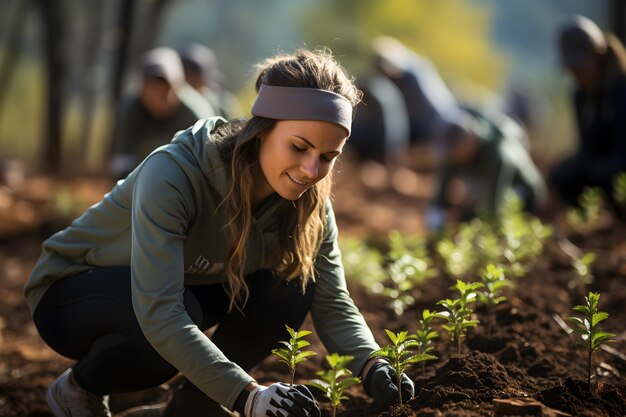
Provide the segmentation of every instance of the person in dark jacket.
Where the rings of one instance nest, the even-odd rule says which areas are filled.
[[[393,37],[382,36],[375,39],[373,45],[376,68],[397,86],[403,98],[408,115],[409,123],[409,141],[411,145],[429,143],[440,135],[441,131],[457,112],[458,102],[446,85],[433,63],[426,57],[418,54]]]
[[[612,35],[603,33],[593,21],[581,16],[576,16],[563,25],[558,36],[560,57],[563,65],[575,81],[575,90],[573,96],[573,104],[578,135],[578,147],[574,154],[559,162],[552,170],[549,177],[551,183],[558,194],[568,205],[577,206],[579,196],[585,187],[600,187],[617,215],[621,214],[613,195],[613,181],[618,173],[626,170],[626,54],[620,41]]]
[[[109,166],[110,175],[115,179],[123,178],[130,172],[155,148],[168,143],[176,132],[186,128],[202,118],[218,115],[215,109],[195,90],[186,82],[180,55],[174,50],[167,47],[159,47],[146,52],[142,58],[140,83],[138,91],[130,93],[123,98],[119,106],[113,140],[111,160]]]

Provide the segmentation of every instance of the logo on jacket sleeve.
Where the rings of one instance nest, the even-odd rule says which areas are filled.
[[[215,274],[221,272],[225,264],[221,262],[212,262],[205,258],[200,254],[192,265],[187,265],[184,272],[187,274]]]

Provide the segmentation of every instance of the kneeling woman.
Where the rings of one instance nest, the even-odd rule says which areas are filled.
[[[264,62],[256,82],[257,94],[250,121],[229,123],[220,118],[202,120],[174,137],[173,142],[154,151],[124,180],[67,228],[44,241],[42,254],[24,291],[40,336],[54,350],[78,362],[53,382],[46,395],[55,416],[109,416],[108,394],[139,390],[159,385],[181,372],[205,398],[250,417],[273,415],[320,415],[315,401],[305,386],[259,385],[247,372],[263,360],[285,335],[285,324],[297,329],[310,310],[317,332],[328,351],[355,356],[351,371],[363,377],[366,391],[382,404],[389,404],[398,395],[393,372],[387,364],[369,360],[369,355],[379,347],[347,292],[337,239],[337,229],[329,198],[332,169],[348,138],[359,93],[342,68],[329,54],[302,50]],[[405,375],[401,389],[412,396],[413,384]],[[203,331],[214,325],[218,327],[210,339]]]

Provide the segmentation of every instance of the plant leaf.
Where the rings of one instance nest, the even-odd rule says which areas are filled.
[[[592,320],[591,324],[593,328],[594,327],[600,322],[604,320],[609,317],[609,314],[605,312],[597,312],[592,315]]]

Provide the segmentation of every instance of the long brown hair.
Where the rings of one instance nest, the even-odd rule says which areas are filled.
[[[226,278],[225,288],[230,298],[229,310],[235,307],[241,309],[248,299],[249,291],[243,276],[246,259],[246,244],[250,234],[253,217],[251,199],[255,182],[254,175],[258,168],[259,144],[258,136],[262,132],[272,128],[277,120],[254,116],[246,122],[233,122],[227,125],[224,132],[216,132],[218,144],[223,158],[231,163],[231,182],[229,190],[222,204],[226,211],[228,220],[226,226],[229,248],[224,270]],[[308,190],[296,201],[284,201],[279,209],[278,222],[279,249],[273,262],[273,271],[281,277],[288,280],[300,277],[303,290],[308,281],[315,278],[315,256],[321,244],[325,227],[325,205],[330,196],[332,179],[331,173]],[[262,84],[274,86],[314,88],[328,90],[344,96],[355,108],[361,94],[343,68],[339,65],[328,51],[311,51],[300,49],[291,54],[280,55],[258,64],[259,73],[255,85],[257,92]]]

